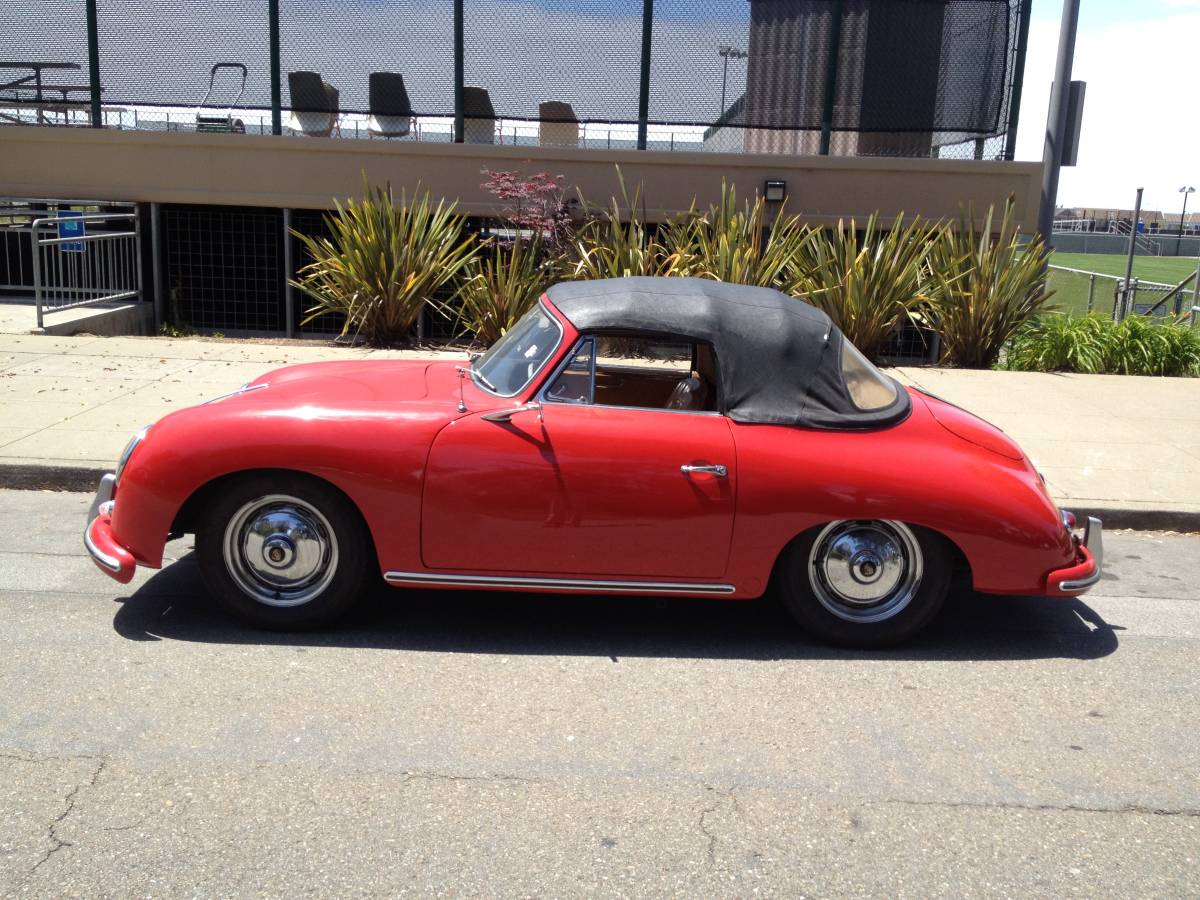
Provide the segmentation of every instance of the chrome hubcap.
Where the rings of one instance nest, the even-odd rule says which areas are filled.
[[[878,520],[851,520],[831,523],[824,528],[813,545],[809,558],[809,581],[818,601],[833,614],[845,620],[864,624],[882,621],[898,614],[909,604],[919,588],[924,567],[919,544],[910,529],[901,522]]]
[[[300,499],[287,495],[270,495],[255,499],[241,507],[230,519],[224,535],[224,558],[229,574],[243,591],[258,602],[277,607],[298,606],[311,600],[325,589],[334,576],[338,559],[337,541],[330,523],[318,510]]]

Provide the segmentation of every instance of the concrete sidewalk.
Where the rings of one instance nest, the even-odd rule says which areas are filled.
[[[88,489],[101,471],[110,470],[126,441],[138,428],[175,409],[213,398],[281,365],[330,359],[439,357],[443,352],[375,351],[304,342],[274,343],[205,339],[59,337],[0,334],[0,485]],[[891,370],[900,378],[971,410],[1009,432],[1035,461],[1059,504],[1077,510],[1100,511],[1113,526],[1196,530],[1200,525],[1200,380],[903,368]]]

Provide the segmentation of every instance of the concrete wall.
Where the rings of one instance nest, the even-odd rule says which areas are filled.
[[[1108,233],[1084,232],[1069,232],[1053,234],[1051,243],[1054,249],[1064,252],[1106,254],[1125,254],[1128,250],[1128,236]],[[1154,255],[1195,257],[1200,254],[1200,238],[1150,233],[1140,235],[1146,240],[1135,248],[1135,255],[1149,255],[1150,251],[1144,248],[1145,242],[1150,243],[1160,251]]]
[[[457,200],[463,214],[496,215],[497,205],[481,187],[483,168],[562,174],[569,189],[579,188],[592,204],[605,205],[618,193],[617,164],[631,190],[641,182],[646,214],[652,221],[718,199],[722,178],[734,183],[742,196],[754,195],[768,178],[786,180],[789,194],[787,208],[816,224],[835,224],[839,218],[864,218],[877,209],[889,217],[901,211],[936,218],[957,217],[961,205],[972,204],[977,211],[1015,195],[1017,217],[1026,231],[1035,225],[1040,187],[1041,164],[962,160],[863,158],[685,152],[614,151],[217,134],[167,133],[0,126],[0,196],[53,197],[300,208],[330,208],[334,199],[361,194],[362,178],[412,190],[419,182],[435,195]]]

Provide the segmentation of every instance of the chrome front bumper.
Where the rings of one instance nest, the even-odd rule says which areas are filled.
[[[131,553],[117,542],[111,531],[111,521],[116,478],[114,474],[106,474],[102,478],[88,513],[84,536],[84,546],[92,560],[103,572],[121,583],[128,583],[132,578],[136,565]]]

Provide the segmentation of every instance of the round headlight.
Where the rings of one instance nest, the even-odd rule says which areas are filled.
[[[118,483],[125,467],[135,450],[144,439],[150,427],[148,424],[135,434],[123,450],[118,461],[115,474],[115,479]]]

